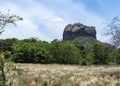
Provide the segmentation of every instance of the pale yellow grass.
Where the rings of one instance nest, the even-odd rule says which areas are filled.
[[[13,86],[46,86],[120,86],[120,66],[89,66],[71,65],[61,65],[55,64],[49,65],[51,64],[46,65],[38,64],[15,64],[16,66],[16,68],[15,68],[18,72],[13,76],[16,78],[13,78],[12,83]]]

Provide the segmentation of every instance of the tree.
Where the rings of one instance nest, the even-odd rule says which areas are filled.
[[[4,29],[7,24],[12,24],[16,25],[16,22],[20,20],[23,20],[23,18],[19,16],[14,15],[10,15],[9,12],[11,10],[8,10],[8,13],[4,13],[0,12],[0,33],[4,32]]]
[[[51,54],[53,60],[52,61],[53,63],[64,64],[80,64],[81,58],[79,49],[69,42],[62,42],[58,40],[55,40],[51,42],[50,54]]]
[[[4,32],[4,29],[7,24],[12,24],[16,25],[16,21],[22,20],[22,17],[14,15],[10,15],[9,12],[9,11],[8,9],[8,13],[5,14],[5,13],[0,12],[0,33]],[[0,74],[1,72],[0,77],[0,81],[1,81],[0,85],[5,86],[6,77],[5,70],[5,64],[6,62],[4,56],[3,51],[0,51]]]
[[[115,17],[114,17],[112,21],[108,24],[108,30],[107,35],[111,35],[112,39],[111,37],[112,40],[112,43],[117,47],[119,47],[120,45],[120,15]]]
[[[93,47],[93,54],[94,64],[106,64],[107,63],[107,59],[108,55],[109,52],[107,48],[101,45],[97,44],[96,43]]]
[[[120,64],[120,48],[119,48],[117,49],[116,49],[109,54],[109,61],[115,63]]]

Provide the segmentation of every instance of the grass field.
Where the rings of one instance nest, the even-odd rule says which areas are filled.
[[[15,64],[17,72],[17,74],[14,70],[14,77],[11,77],[11,85],[14,86],[120,86],[120,66],[89,66],[71,65],[61,65],[55,64],[49,65],[51,64],[46,65],[38,64]]]

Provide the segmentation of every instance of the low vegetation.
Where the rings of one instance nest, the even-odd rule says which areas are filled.
[[[15,64],[16,67],[17,68],[12,71],[13,74],[14,72],[13,77],[10,77],[9,82],[10,86],[120,86],[120,67],[118,66],[104,66],[106,65],[98,66],[91,66],[69,65],[65,65],[51,64],[46,65],[40,64]]]

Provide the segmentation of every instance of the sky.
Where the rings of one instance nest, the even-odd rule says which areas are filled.
[[[0,11],[6,13],[7,13],[8,10],[10,10],[10,14],[14,14],[23,17],[23,21],[21,21],[17,22],[17,27],[16,27],[13,25],[7,25],[7,28],[6,26],[5,30],[0,37],[0,39],[12,38],[25,39],[33,37],[36,37],[41,40],[47,41],[51,41],[55,39],[63,40],[62,39],[62,37],[65,26],[69,24],[80,23],[90,26],[94,26],[96,27],[97,35],[97,39],[104,42],[108,42],[109,37],[105,35],[104,34],[106,30],[105,29],[106,24],[112,20],[112,18],[120,14],[120,9],[119,11],[120,5],[120,0],[0,0]]]

